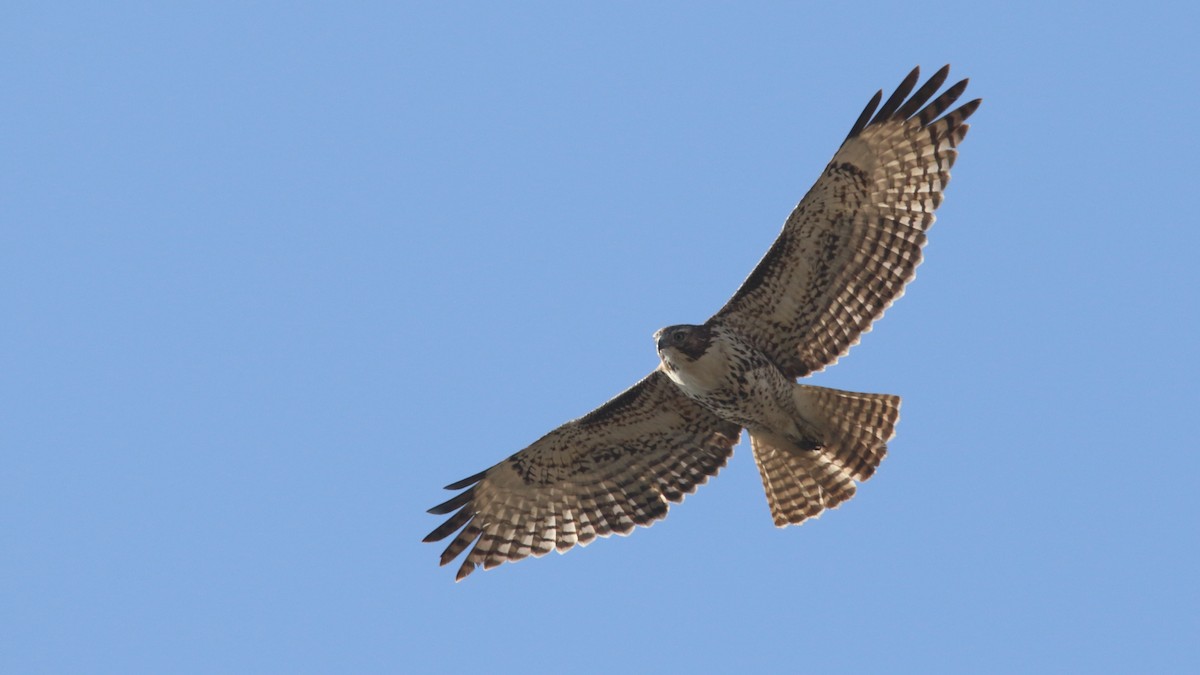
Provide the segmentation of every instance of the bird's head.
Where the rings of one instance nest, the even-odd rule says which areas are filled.
[[[659,330],[654,333],[654,338],[659,356],[666,364],[670,365],[670,360],[678,360],[683,357],[688,361],[694,361],[701,357],[708,348],[711,342],[711,330],[703,325],[684,325],[670,326]]]

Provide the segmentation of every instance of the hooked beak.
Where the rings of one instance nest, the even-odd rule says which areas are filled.
[[[667,345],[666,333],[666,329],[664,328],[656,331],[653,335],[657,350],[660,351]]]

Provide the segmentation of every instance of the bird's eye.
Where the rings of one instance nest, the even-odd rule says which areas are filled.
[[[675,342],[683,342],[685,338],[685,332],[679,331],[674,334],[673,338]]]

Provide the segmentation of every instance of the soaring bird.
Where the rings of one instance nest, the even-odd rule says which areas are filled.
[[[701,325],[672,325],[654,333],[660,366],[636,384],[587,415],[568,422],[490,468],[446,487],[461,492],[428,512],[451,516],[424,539],[437,542],[457,532],[441,556],[443,566],[470,549],[458,570],[459,581],[476,569],[588,544],[592,539],[652,524],[724,466],[746,428],[774,522],[779,527],[803,522],[848,500],[881,463],[898,420],[899,396],[857,393],[796,383],[841,358],[901,294],[913,276],[962,140],[979,98],[949,110],[967,88],[965,79],[935,95],[949,77],[946,65],[915,91],[920,71],[914,68],[881,107],[882,91],[875,93],[816,182],[794,209],[774,244],[726,305]]]

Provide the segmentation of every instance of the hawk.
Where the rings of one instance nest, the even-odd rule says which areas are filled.
[[[935,97],[950,72],[946,65],[915,91],[920,69],[913,69],[881,107],[882,91],[874,94],[823,173],[787,219],[777,240],[727,304],[703,324],[670,326],[654,333],[660,366],[636,384],[587,415],[568,422],[493,467],[445,487],[462,492],[428,512],[451,516],[423,540],[437,542],[457,532],[441,556],[442,566],[467,552],[455,578],[460,581],[476,569],[587,544],[594,539],[650,525],[724,466],[746,428],[775,525],[799,524],[847,501],[881,463],[898,420],[899,396],[848,392],[795,382],[838,361],[901,294],[913,275],[958,151],[979,98],[947,112],[967,88],[965,78]]]

